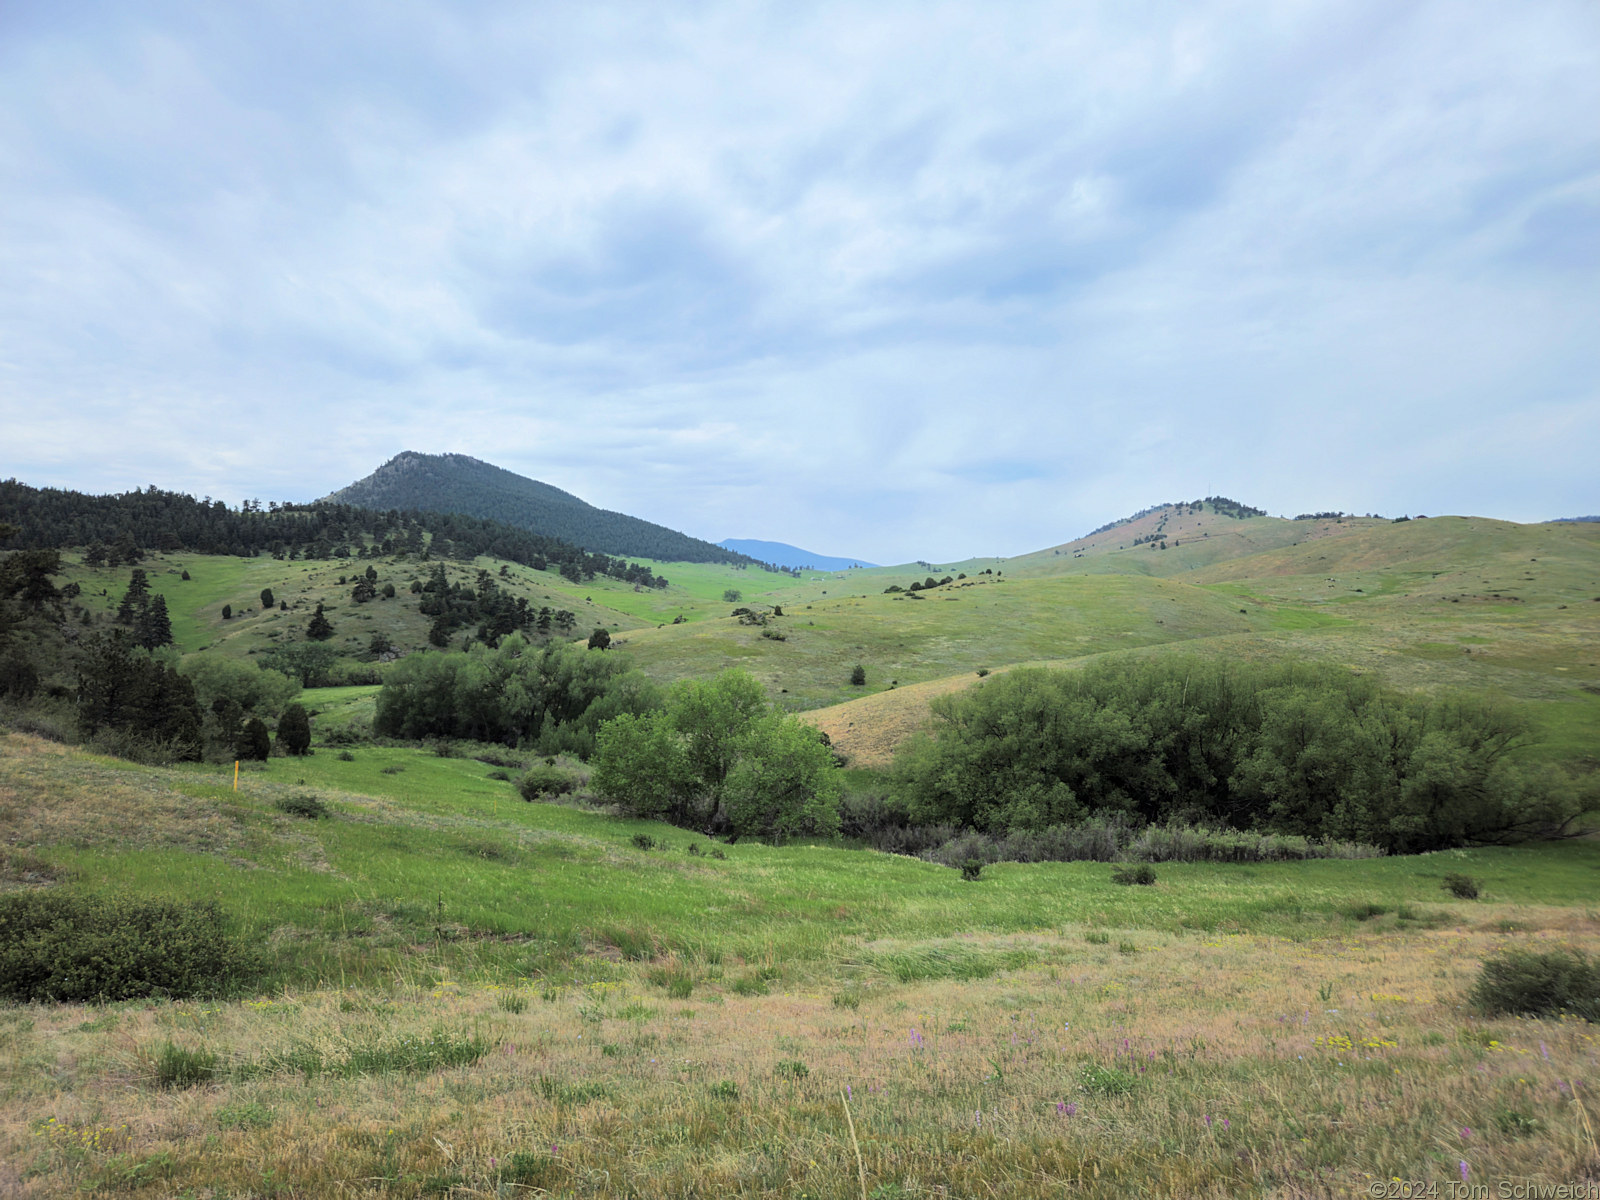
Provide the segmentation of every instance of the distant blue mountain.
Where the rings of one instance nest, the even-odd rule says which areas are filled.
[[[1568,518],[1556,518],[1550,523],[1581,523],[1600,522],[1600,515],[1588,515]]]
[[[793,568],[812,568],[822,570],[842,570],[854,566],[869,567],[878,565],[862,559],[822,555],[784,543],[750,539],[730,539],[717,543],[724,548],[778,566]]]

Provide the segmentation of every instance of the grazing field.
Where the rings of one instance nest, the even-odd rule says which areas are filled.
[[[246,997],[0,1008],[0,1194],[48,1197],[75,1190],[153,1195],[961,1196],[1356,1195],[1393,1178],[1449,1184],[1552,1186],[1596,1178],[1600,1043],[1586,1022],[1483,1017],[1467,1001],[1479,961],[1501,946],[1596,945],[1600,845],[1587,841],[1387,859],[1225,866],[1163,863],[1154,887],[1116,886],[1105,864],[993,865],[975,882],[928,863],[837,846],[718,845],[680,830],[521,799],[492,763],[379,746],[272,761],[240,779],[214,767],[142,768],[16,734],[0,736],[0,837],[5,885],[220,900],[238,931],[263,949],[267,975]],[[274,802],[309,793],[328,805],[327,820],[293,818]],[[1481,898],[1460,901],[1440,886],[1450,872],[1475,877]]]

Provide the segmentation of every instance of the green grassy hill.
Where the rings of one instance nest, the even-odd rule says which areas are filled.
[[[1481,518],[1441,517],[1397,523],[1372,519],[1300,521],[1159,510],[1112,530],[1022,557],[788,576],[728,564],[648,562],[671,586],[644,590],[606,577],[575,585],[556,574],[485,558],[447,566],[452,580],[472,581],[481,568],[514,596],[575,613],[577,638],[602,625],[613,633],[615,649],[661,681],[701,676],[735,665],[751,671],[786,708],[815,711],[869,697],[873,703],[817,717],[862,764],[878,763],[926,716],[926,698],[1017,663],[1070,663],[1092,656],[1159,653],[1168,645],[1203,656],[1329,658],[1378,675],[1397,688],[1489,690],[1525,706],[1547,739],[1546,753],[1565,760],[1594,762],[1600,731],[1600,525],[1520,525]],[[407,653],[425,647],[428,624],[408,586],[432,567],[407,557],[370,560],[398,596],[357,606],[339,578],[365,569],[366,560],[299,562],[174,554],[153,557],[146,565],[154,588],[167,597],[179,649],[244,657],[301,637],[317,602],[335,624],[334,646],[359,659],[376,631]],[[81,583],[90,608],[115,610],[128,569],[87,568],[69,556],[69,578]],[[885,594],[883,589],[947,575],[968,576],[925,592]],[[260,613],[258,595],[264,586],[291,605],[289,612]],[[763,615],[766,624],[746,624],[730,614],[741,606]],[[848,683],[857,663],[868,671],[863,689]]]

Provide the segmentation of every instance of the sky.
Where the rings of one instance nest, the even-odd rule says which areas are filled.
[[[977,3],[213,3],[0,2],[0,477],[99,493],[154,485],[218,498],[308,501],[355,481],[401,450],[465,453],[704,539],[761,538],[886,563],[1029,552],[1158,502],[1222,494],[1273,512],[1471,513],[1527,521],[1600,512],[1600,5],[1588,0]]]

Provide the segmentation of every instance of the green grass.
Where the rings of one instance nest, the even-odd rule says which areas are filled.
[[[1101,864],[994,864],[976,887],[945,867],[831,845],[732,845],[723,860],[685,854],[689,833],[566,806],[524,803],[483,764],[407,748],[361,747],[349,763],[326,751],[245,772],[238,793],[219,768],[140,768],[11,734],[0,739],[0,820],[10,840],[52,866],[67,889],[222,900],[240,934],[266,948],[271,986],[246,1000],[0,1009],[0,1159],[25,1163],[38,1195],[137,1188],[244,1194],[269,1173],[281,1190],[320,1195],[355,1177],[376,1194],[402,1196],[533,1186],[569,1194],[860,1195],[843,1103],[850,1102],[868,1194],[901,1195],[914,1180],[966,1195],[1005,1179],[1007,1195],[1265,1195],[1316,1173],[1361,1187],[1365,1172],[1419,1179],[1439,1170],[1441,1129],[1472,1128],[1471,1142],[1446,1146],[1481,1178],[1575,1178],[1587,1153],[1577,1114],[1556,1087],[1592,1055],[1580,1023],[1481,1018],[1466,1007],[1475,962],[1499,946],[1593,938],[1600,844],[1585,841],[1385,859],[1249,865],[1163,864],[1157,887],[1118,887]],[[276,811],[277,797],[309,789],[328,803],[330,819],[298,822]],[[1462,872],[1484,885],[1478,901],[1453,901],[1440,883]],[[129,1087],[128,1047],[148,1070]],[[634,850],[641,832],[667,849]]]
[[[214,854],[174,844],[127,847],[114,838],[75,846],[72,832],[28,849],[80,888],[146,896],[223,896],[240,926],[273,944],[278,972],[305,983],[341,970],[371,981],[391,973],[417,944],[457,968],[501,979],[539,973],[595,947],[622,946],[622,958],[668,952],[692,961],[826,962],[852,941],[939,939],[969,927],[1010,935],[1087,924],[1177,932],[1237,928],[1293,938],[1320,936],[1350,925],[1352,905],[1439,909],[1445,874],[1467,872],[1505,904],[1582,904],[1590,898],[1600,848],[1588,842],[1454,852],[1420,858],[1222,866],[1164,863],[1158,888],[1118,887],[1101,864],[998,864],[986,870],[981,889],[962,883],[959,872],[911,859],[821,845],[734,845],[723,861],[681,853],[693,835],[655,823],[620,820],[577,808],[522,802],[510,784],[486,779],[487,765],[415,750],[372,747],[347,764],[325,751],[303,760],[276,759],[245,776],[236,795],[217,769],[98,768],[98,775],[150,800],[168,792],[236,830]],[[28,777],[43,804],[81,786],[81,766],[70,757],[0,760]],[[302,822],[276,812],[278,797],[311,789],[329,805],[331,819]],[[671,851],[636,851],[629,842],[639,832],[653,836]]]

